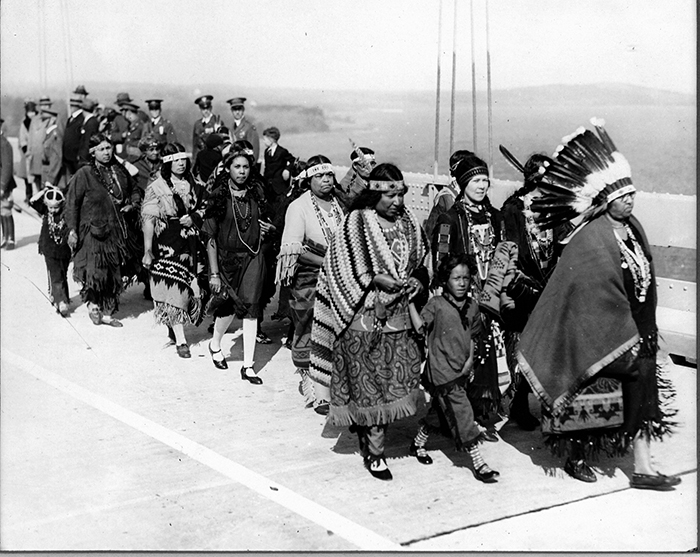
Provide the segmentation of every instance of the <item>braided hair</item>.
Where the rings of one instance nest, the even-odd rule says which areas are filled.
[[[191,192],[193,205],[196,204],[196,190],[195,181],[191,171],[192,164],[188,156],[186,160],[185,170],[182,177],[189,183]],[[162,163],[160,171],[161,176],[167,184],[171,191],[175,192],[172,180],[172,161]],[[186,152],[185,147],[179,143],[168,143],[163,149],[163,156]],[[190,213],[191,207],[185,207],[185,200],[178,195],[172,195],[177,209],[178,215],[184,215]]]

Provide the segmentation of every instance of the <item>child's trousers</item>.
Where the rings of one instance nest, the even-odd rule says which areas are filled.
[[[67,276],[70,259],[56,258],[44,255],[48,275],[49,289],[49,295],[52,303],[56,305],[62,302],[69,303],[69,296]]]

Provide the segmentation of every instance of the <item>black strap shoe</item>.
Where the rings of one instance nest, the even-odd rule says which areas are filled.
[[[214,358],[214,354],[218,354],[221,353],[221,349],[214,351],[211,348],[210,342],[208,346],[209,351],[212,358],[212,361],[215,367],[222,370],[228,369],[228,365],[225,359],[218,360]]]
[[[409,455],[415,457],[420,464],[429,465],[433,463],[433,459],[428,455],[424,447],[418,448],[414,441],[409,448]]]
[[[255,385],[261,385],[263,382],[261,378],[256,375],[252,367],[245,367],[245,366],[241,368],[241,379],[249,382]]]

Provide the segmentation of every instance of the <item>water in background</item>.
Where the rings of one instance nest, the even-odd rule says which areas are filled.
[[[696,111],[694,106],[635,105],[631,106],[541,106],[531,107],[519,105],[496,106],[493,111],[493,160],[494,174],[497,178],[519,180],[520,176],[505,160],[497,149],[501,143],[523,162],[535,151],[551,155],[563,136],[570,134],[580,126],[592,127],[589,122],[592,116],[605,118],[607,130],[618,148],[628,159],[632,168],[634,182],[638,190],[690,195],[696,195]],[[324,154],[337,164],[348,165],[351,146],[349,139],[375,150],[379,161],[394,162],[404,171],[432,173],[434,154],[434,109],[408,99],[385,106],[358,105],[347,111],[325,111],[332,130],[321,133],[283,134],[280,142],[298,157],[307,158],[318,153]],[[454,149],[473,149],[471,106],[461,106],[456,113]],[[487,114],[484,109],[477,111],[477,153],[488,162],[489,158]],[[446,174],[449,155],[449,122],[441,120],[439,166],[439,174]],[[449,112],[449,103],[443,103],[443,112]]]

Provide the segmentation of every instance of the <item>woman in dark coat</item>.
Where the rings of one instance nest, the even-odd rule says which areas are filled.
[[[96,326],[102,323],[121,328],[122,323],[112,317],[118,309],[120,295],[124,289],[124,282],[133,279],[140,265],[130,247],[133,243],[123,214],[138,210],[139,194],[128,171],[113,157],[113,147],[106,135],[99,133],[92,136],[89,141],[90,164],[80,168],[70,181],[66,198],[65,219],[69,231],[68,243],[74,253],[73,262],[74,279],[82,284],[81,297],[88,304],[90,318]]]

